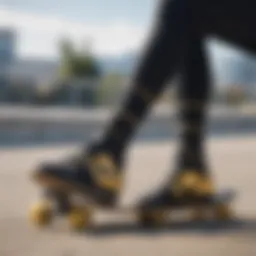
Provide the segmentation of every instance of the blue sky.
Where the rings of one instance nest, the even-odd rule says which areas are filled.
[[[0,26],[5,27],[13,27],[17,30],[19,39],[18,50],[19,55],[24,56],[35,56],[47,58],[55,58],[58,54],[58,42],[61,37],[68,36],[76,42],[83,42],[88,39],[92,41],[94,46],[93,49],[97,55],[119,55],[139,48],[144,40],[154,15],[155,0],[131,0],[127,1],[121,0],[66,0],[62,1],[52,0],[37,1],[33,0],[1,0],[0,7]]]
[[[67,18],[79,21],[93,22],[94,23],[109,21],[122,18],[123,19],[131,21],[138,24],[145,24],[149,18],[154,8],[156,0],[86,0],[62,0],[64,1],[52,0],[37,1],[35,0],[0,0],[3,5],[21,10],[54,15],[60,15]]]
[[[0,27],[12,27],[18,31],[18,54],[21,56],[28,56],[46,58],[54,58],[58,57],[58,43],[60,38],[64,36],[69,36],[75,43],[83,44],[86,40],[90,40],[93,46],[92,49],[97,55],[120,55],[140,49],[145,41],[154,18],[155,7],[158,1],[154,0],[65,0],[61,1],[57,0],[46,0],[42,1],[32,0],[1,0],[0,5]],[[234,55],[234,51],[216,44],[212,47],[214,57],[218,58],[221,56],[230,56]]]

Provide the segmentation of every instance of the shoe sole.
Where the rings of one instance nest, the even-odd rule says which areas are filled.
[[[76,183],[71,183],[58,178],[57,177],[43,174],[36,174],[33,176],[33,180],[40,186],[46,189],[52,190],[54,191],[72,195],[76,195],[81,196],[86,199],[86,201],[90,202],[91,204],[98,205],[106,205],[110,206],[115,204],[116,203],[112,201],[114,200],[109,200],[107,196],[107,192],[103,191],[98,191],[97,189],[87,188],[86,187]]]
[[[37,174],[33,176],[33,180],[40,186],[50,189],[56,190],[62,192],[71,192],[74,190],[78,190],[73,188],[76,186],[64,181],[53,176],[39,174]]]

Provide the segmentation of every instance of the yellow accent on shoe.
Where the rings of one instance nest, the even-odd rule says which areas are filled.
[[[79,207],[76,207],[72,208],[68,215],[68,217],[69,223],[71,228],[77,231],[79,231],[83,230],[88,227],[91,223],[91,211],[87,208]]]
[[[171,186],[172,191],[178,196],[188,195],[195,196],[206,196],[214,194],[214,190],[212,182],[206,177],[202,175],[195,171],[187,171],[178,176],[174,181],[174,182],[173,186]]]
[[[120,172],[116,166],[113,160],[110,155],[104,153],[100,153],[95,155],[89,159],[89,170],[91,173],[98,186],[99,186],[105,189],[110,190],[116,191],[120,190],[122,183]]]
[[[50,202],[46,201],[42,201],[37,203],[32,206],[29,213],[29,217],[32,223],[36,225],[36,226],[43,227],[48,225],[51,223],[53,216],[53,210],[51,205]]]

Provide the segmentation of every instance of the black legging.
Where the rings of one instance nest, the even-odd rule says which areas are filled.
[[[177,170],[184,170],[192,168],[198,171],[204,172],[208,170],[205,161],[203,144],[205,123],[207,114],[206,109],[211,91],[210,72],[208,65],[208,58],[203,38],[194,33],[194,37],[191,37],[190,43],[186,48],[183,54],[184,58],[180,66],[180,83],[178,89],[178,98],[180,113],[180,146],[181,146],[177,161]]]
[[[127,144],[139,122],[143,119],[152,104],[164,89],[167,83],[177,72],[181,71],[182,76],[181,91],[181,98],[185,103],[185,107],[181,115],[186,129],[190,132],[182,134],[185,139],[185,147],[195,147],[202,134],[201,128],[203,127],[204,113],[204,107],[208,99],[209,89],[208,67],[203,48],[203,44],[205,39],[210,36],[219,37],[243,48],[254,52],[256,49],[256,38],[254,27],[256,20],[254,0],[206,0],[162,0],[156,25],[134,77],[131,91],[126,100],[120,112],[116,117],[104,136],[103,143],[113,150],[119,153]],[[190,136],[191,132],[196,131],[199,136]],[[186,112],[187,109],[198,109],[194,112]]]
[[[168,79],[172,78],[187,48],[195,39],[195,35],[202,39],[211,36],[216,36],[235,44],[244,47],[245,49],[255,51],[256,49],[256,37],[254,29],[256,19],[255,12],[256,4],[254,0],[239,0],[235,1],[227,0],[163,0],[158,18],[158,24],[143,58],[140,67],[137,71],[136,76],[136,80],[140,83],[150,87],[153,91],[157,91],[162,88]]]

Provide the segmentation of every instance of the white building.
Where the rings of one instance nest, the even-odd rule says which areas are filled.
[[[16,51],[17,37],[16,32],[11,29],[5,28],[7,29],[0,29],[0,87],[15,84],[31,83],[36,86],[49,83],[54,80],[57,74],[58,68],[58,63],[53,61],[47,61],[39,59],[18,59],[17,56]]]
[[[22,81],[27,82],[31,84],[31,83],[35,86],[41,86],[48,85],[55,81],[57,76],[58,70],[58,63],[53,61],[49,61],[38,59],[16,59],[9,68],[8,73],[9,80],[11,84],[15,84],[22,83]]]

